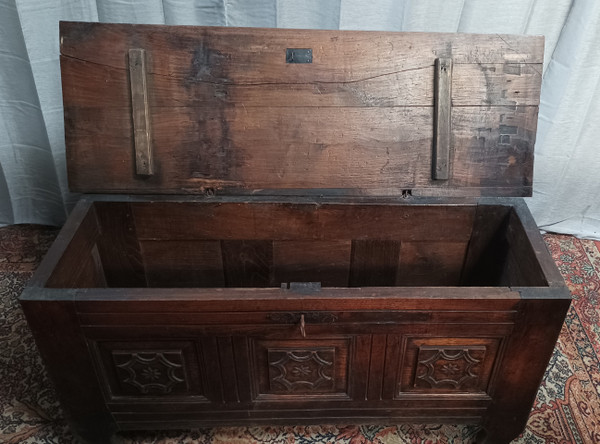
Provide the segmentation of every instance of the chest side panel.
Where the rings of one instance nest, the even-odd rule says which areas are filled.
[[[542,64],[543,38],[521,36],[191,27],[81,23],[61,23],[61,60],[70,189],[83,192],[200,193],[212,188],[235,193],[308,190],[349,194],[400,194],[403,189],[416,189],[418,193],[437,195],[530,195]],[[434,179],[435,142],[447,139],[448,179]],[[451,61],[445,83],[440,81],[439,60]],[[150,167],[139,169],[140,150],[149,156]],[[435,132],[445,131],[446,139]]]

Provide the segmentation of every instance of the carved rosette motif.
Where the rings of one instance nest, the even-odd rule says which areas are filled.
[[[308,393],[330,391],[335,387],[333,372],[335,357],[335,348],[316,350],[268,350],[269,375],[271,390],[275,392],[286,392],[293,393],[304,392]]]
[[[450,388],[457,391],[470,390],[477,386],[480,378],[481,365],[484,355],[484,350],[478,349],[471,350],[467,348],[458,349],[453,347],[452,349],[423,347],[419,351],[414,387],[426,387],[436,389],[446,389]]]
[[[155,394],[162,395],[171,393],[174,387],[185,382],[183,374],[183,357],[180,351],[167,352],[151,351],[113,351],[113,359],[118,370],[118,375],[120,383],[128,385],[135,388],[141,394]]]

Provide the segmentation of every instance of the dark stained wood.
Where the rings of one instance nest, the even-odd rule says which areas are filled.
[[[228,191],[274,189],[343,189],[356,194],[400,194],[403,189],[420,188],[431,194],[456,195],[528,195],[531,191],[532,156],[539,96],[542,39],[533,37],[438,34],[413,34],[325,31],[315,32],[280,30],[201,28],[63,23],[61,46],[70,186],[75,190],[88,192],[197,193],[213,188]],[[124,98],[129,92],[123,59],[131,47],[145,51],[149,80],[148,114],[153,126],[154,176],[141,178],[136,176],[132,119]],[[434,113],[433,100],[435,59],[453,59],[455,72],[452,120],[444,139],[452,143],[450,180],[440,182],[431,178]],[[313,48],[314,61],[310,64],[287,64],[281,54],[294,45]],[[451,82],[448,77],[444,109],[449,111]]]
[[[502,232],[506,227],[508,215],[511,211],[511,206],[489,205],[479,205],[477,210],[473,226],[473,231],[469,243],[461,278],[461,285],[474,285],[498,284],[504,266],[505,248],[502,243]]]
[[[500,278],[500,285],[509,286],[544,286],[548,285],[541,267],[539,263],[535,258],[535,253],[521,222],[513,211],[508,217],[506,229],[504,236],[507,247],[507,256],[504,269]]]
[[[435,98],[434,123],[434,155],[432,167],[432,175],[434,180],[445,180],[449,179],[449,168],[451,136],[452,131],[451,126],[452,88],[452,59],[438,58],[435,62],[435,79],[434,94]]]
[[[223,384],[220,376],[221,374],[221,366],[219,356],[219,351],[217,338],[214,336],[199,336],[198,342],[203,352],[203,365],[206,370],[207,380],[206,394],[209,399],[216,403],[224,403],[225,401]]]
[[[98,249],[108,285],[114,287],[143,287],[147,286],[145,270],[132,212],[131,205],[127,203],[107,203],[97,202],[94,206],[100,228],[100,236],[98,240]]]
[[[272,275],[273,267],[273,242],[266,240],[230,240],[221,242],[221,247],[223,258],[223,265],[225,276],[225,286],[230,287],[266,287],[272,285],[273,281]]]
[[[42,287],[46,285],[51,275],[55,272],[56,268],[59,264],[66,249],[70,248],[69,246],[72,241],[80,236],[79,227],[83,224],[84,226],[90,223],[89,219],[90,217],[89,212],[93,205],[92,201],[84,197],[76,204],[71,213],[57,237],[40,264],[35,274],[28,283],[29,287]],[[95,232],[95,228],[91,231]]]
[[[122,325],[130,322],[136,325],[164,325],[174,323],[178,325],[200,325],[211,326],[222,325],[226,327],[233,325],[254,325],[258,324],[275,325],[294,325],[299,324],[300,315],[298,311],[286,312],[259,311],[247,312],[224,312],[196,311],[184,313],[168,311],[163,305],[163,311],[159,313],[80,313],[82,325]],[[475,324],[487,322],[511,322],[515,315],[515,311],[481,311],[474,313],[464,309],[458,309],[450,312],[421,310],[408,310],[392,313],[373,313],[337,311],[327,313],[315,312],[303,313],[308,324],[330,323],[345,329],[355,327],[362,329],[365,324],[370,324],[374,322],[386,322],[397,326],[422,322],[442,323],[461,322],[468,324]],[[468,320],[463,320],[468,315]]]
[[[320,204],[244,203],[213,203],[209,201],[204,203],[180,202],[153,202],[132,204],[139,240],[251,240],[278,240],[282,241],[376,239],[418,241],[422,240],[457,241],[466,241],[470,238],[476,205],[447,206],[443,205],[414,205],[395,202],[387,204],[369,205]],[[437,223],[431,226],[424,224],[425,220],[435,219]]]
[[[396,279],[396,285],[429,286],[439,285],[444,286],[459,284],[467,247],[467,242],[428,242],[401,242],[400,261]]]
[[[52,272],[45,284],[49,287],[59,288],[64,287],[76,287],[78,283],[88,285],[97,283],[99,279],[96,275],[102,273],[97,267],[97,263],[92,256],[92,250],[95,246],[100,234],[95,212],[93,208],[87,207],[77,214],[79,220],[77,221],[74,234],[68,236],[70,240],[56,262]],[[52,254],[58,256],[57,251]]]
[[[220,363],[220,373],[222,382],[224,403],[234,403],[239,402],[240,398],[239,397],[237,379],[237,372],[235,364],[235,357],[233,347],[233,340],[231,336],[224,337],[217,337],[217,343],[218,355]]]
[[[273,283],[278,287],[280,283],[301,282],[320,282],[321,286],[334,287],[347,287],[350,269],[351,245],[351,240],[340,240],[338,241],[279,241],[274,243],[274,278]]]
[[[108,287],[97,246],[97,245],[93,245],[90,255],[83,259],[74,272],[68,285],[77,288],[83,288],[90,287],[94,288],[103,287]]]
[[[385,379],[385,371],[384,373],[385,364],[388,335],[373,335],[370,349],[371,353],[370,359],[368,385],[367,399],[372,401],[375,400],[383,400],[383,387]]]
[[[352,244],[352,259],[349,286],[353,287],[372,286],[394,286],[396,283],[396,276],[398,268],[400,256],[400,242],[395,241],[375,240],[355,240]]]
[[[387,344],[385,354],[385,359],[383,373],[383,379],[381,395],[381,400],[390,400],[394,399],[397,391],[397,382],[399,379],[400,361],[403,357],[405,352],[405,344],[401,335],[395,334],[389,334],[386,339]]]
[[[522,229],[519,241],[525,242],[528,248],[533,252],[533,256],[530,260],[537,263],[541,269],[543,274],[543,280],[551,287],[564,288],[564,281],[552,257],[549,253],[548,249],[534,220],[527,206],[523,200],[519,199],[513,204],[511,218],[514,222],[513,226]]]
[[[221,247],[219,241],[142,241],[141,249],[145,264],[147,281],[149,286],[158,287],[224,287],[224,276]]]
[[[492,379],[492,373],[503,337],[475,337],[479,335],[491,336],[484,325],[482,329],[476,336],[471,330],[467,337],[453,337],[441,329],[436,332],[439,337],[410,337],[406,339],[405,351],[398,370],[398,377],[395,398],[399,399],[413,393],[442,394],[460,394],[466,398],[491,399],[490,395],[494,390]],[[449,367],[453,371],[445,371]]]
[[[246,363],[251,362],[249,342],[248,337],[239,336],[235,336],[232,338],[234,350],[234,355],[236,371],[238,392],[239,399],[241,403],[250,403],[252,400],[254,395],[253,390],[253,378],[252,371]]]
[[[503,368],[496,375],[495,390],[491,393],[495,400],[484,423],[485,429],[479,441],[486,443],[509,442],[518,436],[524,428],[548,362],[551,356],[570,304],[570,294],[565,287],[561,295],[552,299],[544,299],[543,292],[537,292],[536,296],[537,300],[527,299],[522,300],[520,311],[521,316],[512,335],[508,338],[508,342],[502,358]],[[535,359],[532,359],[531,350],[535,350]]]

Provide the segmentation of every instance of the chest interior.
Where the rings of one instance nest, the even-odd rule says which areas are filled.
[[[547,286],[546,278],[527,239],[527,232],[511,205],[467,205],[380,203],[218,202],[168,202],[96,202],[91,205],[76,236],[48,281],[50,287],[287,287],[292,283],[328,287],[422,286]],[[85,265],[73,273],[71,255]]]

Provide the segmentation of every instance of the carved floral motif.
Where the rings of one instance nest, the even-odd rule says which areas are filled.
[[[419,352],[416,377],[415,378],[415,386],[421,387],[440,388],[451,388],[457,390],[467,390],[476,386],[479,380],[484,351],[479,349],[471,350],[467,348],[458,349],[454,348],[453,349],[422,347]]]
[[[333,367],[335,358],[335,349],[322,349],[320,350],[269,350],[269,377],[272,390],[282,392],[303,392],[326,391],[334,387]]]
[[[140,394],[167,394],[171,393],[174,387],[185,382],[183,375],[183,358],[180,351],[168,352],[140,351],[131,351],[126,352],[118,351],[113,351],[113,357],[116,367],[121,370],[119,373],[119,379],[121,383],[131,386],[138,390]]]

